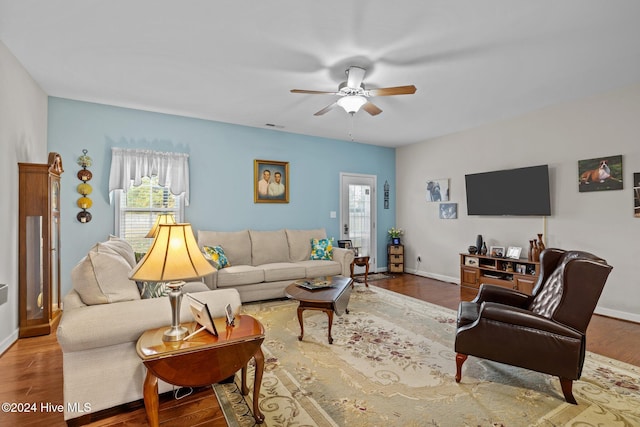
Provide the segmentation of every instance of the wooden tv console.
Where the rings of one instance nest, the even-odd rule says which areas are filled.
[[[540,263],[521,258],[515,259],[501,258],[475,254],[460,253],[460,281],[462,286],[478,289],[482,283],[492,284],[518,290],[527,294],[531,294],[540,273]]]

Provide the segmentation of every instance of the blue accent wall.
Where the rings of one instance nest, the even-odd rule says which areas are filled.
[[[191,205],[185,208],[185,218],[195,230],[239,230],[247,228],[259,230],[274,230],[284,228],[325,228],[329,237],[339,238],[340,172],[377,175],[378,267],[385,267],[386,260],[387,229],[395,225],[395,149],[191,118],[50,97],[48,109],[48,149],[61,154],[65,171],[61,180],[61,262],[63,295],[71,289],[71,270],[95,243],[104,240],[114,232],[114,210],[109,201],[108,186],[112,147],[137,148],[189,153],[190,159]],[[255,204],[253,199],[254,159],[288,161],[290,170],[290,204]],[[89,169],[92,173],[92,222],[80,224],[75,217],[80,210],[75,203],[79,197],[76,188],[80,182],[75,174],[82,168],[75,162],[85,148],[94,163]],[[390,209],[384,209],[383,197],[385,180],[390,184]],[[338,217],[333,219],[329,217],[330,211],[337,211]]]

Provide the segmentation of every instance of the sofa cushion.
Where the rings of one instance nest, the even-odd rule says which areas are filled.
[[[251,238],[252,252],[252,265],[256,266],[270,263],[289,262],[289,249],[286,234],[284,230],[270,231],[260,231],[250,230],[249,233]]]
[[[227,267],[231,265],[228,260],[225,254],[224,249],[220,246],[205,246],[203,247],[205,258],[211,261],[212,265],[218,270]]]
[[[131,268],[135,267],[137,263],[134,251],[130,244],[125,240],[115,236],[110,236],[108,241],[98,243],[90,250],[95,252],[110,253],[120,255],[129,264]]]
[[[258,266],[264,270],[264,274],[265,282],[270,282],[299,279],[305,277],[306,271],[305,267],[300,265],[297,263],[271,263]]]
[[[305,278],[313,278],[323,276],[341,275],[342,271],[340,263],[336,261],[318,260],[308,260],[306,261],[302,261],[298,263],[300,266],[304,266],[306,271]]]
[[[304,261],[310,259],[311,250],[310,243],[311,239],[321,239],[326,238],[326,233],[324,229],[299,230],[285,229],[289,248],[289,260],[292,262]]]
[[[217,271],[217,287],[230,287],[264,282],[264,272],[262,268],[248,265],[235,265]]]
[[[131,270],[131,266],[122,256],[110,253],[90,251],[73,269],[71,274],[73,287],[78,293],[83,302],[88,305],[101,304],[140,299],[140,294],[134,281],[129,280],[128,275]]]
[[[233,232],[211,231],[198,231],[198,244],[201,248],[205,246],[220,246],[223,248],[228,261],[232,265],[251,265],[251,241],[248,230],[244,230]]]
[[[311,239],[311,249],[310,260],[332,260],[333,248],[333,239]]]

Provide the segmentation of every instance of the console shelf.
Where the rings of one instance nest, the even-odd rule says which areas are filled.
[[[540,272],[540,263],[523,259],[514,259],[493,257],[485,255],[471,254],[460,253],[460,282],[461,286],[478,289],[482,283],[492,284],[518,290],[527,294],[531,294],[536,283]]]

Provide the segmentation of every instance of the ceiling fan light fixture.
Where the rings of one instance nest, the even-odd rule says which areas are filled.
[[[365,97],[358,95],[352,96],[344,96],[337,100],[337,104],[341,107],[348,113],[353,114],[359,111],[359,110],[367,101]]]

